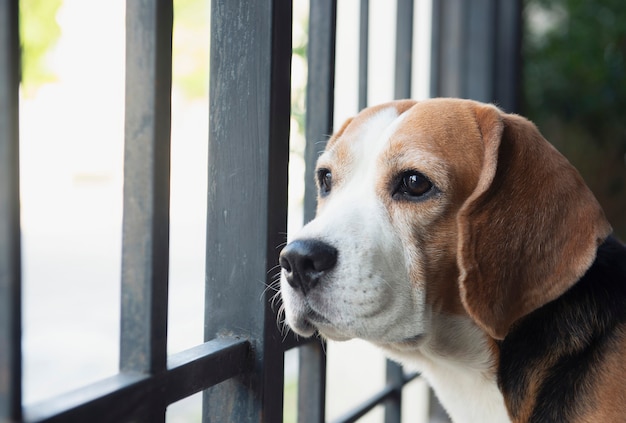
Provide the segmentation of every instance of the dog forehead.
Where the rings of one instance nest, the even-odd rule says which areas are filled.
[[[475,103],[467,100],[449,99],[432,99],[418,103],[408,111],[402,124],[398,128],[394,135],[394,140],[396,144],[410,143],[451,163],[457,163],[470,160],[476,164],[476,160],[481,160],[484,147],[475,114]]]
[[[441,189],[447,190],[457,201],[465,197],[474,189],[481,169],[484,155],[484,145],[476,116],[477,103],[468,100],[448,99],[432,99],[418,102],[399,101],[365,109],[340,130],[331,140],[327,149],[318,162],[318,167],[331,169],[338,183],[344,183],[346,177],[358,177],[364,182],[381,175],[410,169],[422,172]]]
[[[320,161],[331,160],[345,165],[356,160],[361,160],[365,157],[373,157],[382,149],[398,125],[398,119],[404,111],[393,105],[383,105],[366,109],[353,118],[340,132],[331,138]]]
[[[372,157],[384,152],[388,154],[397,154],[410,150],[419,149],[452,163],[472,161],[474,166],[482,160],[483,146],[481,135],[476,119],[475,111],[476,103],[468,100],[438,98],[417,102],[407,100],[397,101],[365,109],[351,120],[329,141],[326,151],[332,160],[346,165],[358,156],[366,155]]]

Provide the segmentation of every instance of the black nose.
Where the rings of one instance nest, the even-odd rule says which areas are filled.
[[[300,289],[305,293],[316,285],[321,277],[335,266],[338,254],[337,250],[332,246],[326,243],[315,240],[297,240],[288,244],[281,252],[279,262],[284,271],[287,282],[295,289]]]

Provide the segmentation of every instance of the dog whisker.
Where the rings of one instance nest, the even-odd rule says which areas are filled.
[[[276,265],[272,267],[269,270],[268,268],[267,274],[268,274],[273,271],[281,267],[280,264],[276,264]]]
[[[261,292],[259,300],[261,300],[262,301],[264,297],[269,293],[267,292],[273,291],[275,292],[272,297],[273,297],[280,293],[280,274],[281,273],[277,274],[272,277],[272,281],[268,283],[264,282],[263,282],[265,286],[264,290]]]

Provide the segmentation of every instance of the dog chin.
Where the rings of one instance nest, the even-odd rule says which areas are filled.
[[[353,338],[341,333],[329,325],[315,322],[315,323],[303,316],[301,317],[293,317],[287,320],[288,325],[297,335],[308,338],[311,337],[317,333],[325,339],[336,341],[345,341]]]
[[[287,318],[287,324],[292,331],[296,334],[303,337],[308,338],[314,335],[317,330],[314,325],[304,318],[300,317],[301,318]]]
[[[346,341],[352,339],[352,337],[351,336],[347,336],[338,332],[331,328],[318,328],[318,332],[323,338],[328,339],[334,341]]]

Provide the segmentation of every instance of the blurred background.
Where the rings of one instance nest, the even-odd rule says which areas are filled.
[[[24,400],[32,403],[117,373],[118,359],[124,119],[124,0],[20,0],[23,65],[20,105],[20,144],[24,300]],[[580,171],[600,201],[620,238],[626,239],[626,3],[620,0],[525,0],[521,113],[536,122],[542,132]],[[172,354],[203,342],[204,282],[210,9],[209,0],[175,0],[173,52],[170,292],[168,348]],[[358,341],[328,344],[327,418],[333,419],[381,387],[384,382],[384,361],[377,349]],[[294,9],[289,232],[302,225],[303,167],[308,1],[294,0]],[[337,15],[338,24],[335,126],[357,112],[358,0],[339,0]],[[370,0],[369,104],[393,99],[393,42],[396,11],[394,1]],[[420,99],[429,97],[431,0],[415,0],[413,98]],[[168,410],[168,422],[200,422],[200,395],[172,405]],[[285,422],[294,422],[297,355],[292,351],[287,354]],[[419,380],[410,384],[406,396],[420,400],[405,401],[406,416],[424,416],[427,401],[425,384]],[[365,422],[382,422],[381,409],[364,417]]]
[[[522,99],[522,113],[535,122],[548,140],[554,144],[579,170],[602,205],[617,234],[622,240],[626,240],[626,3],[619,0],[526,0],[524,13]]]

